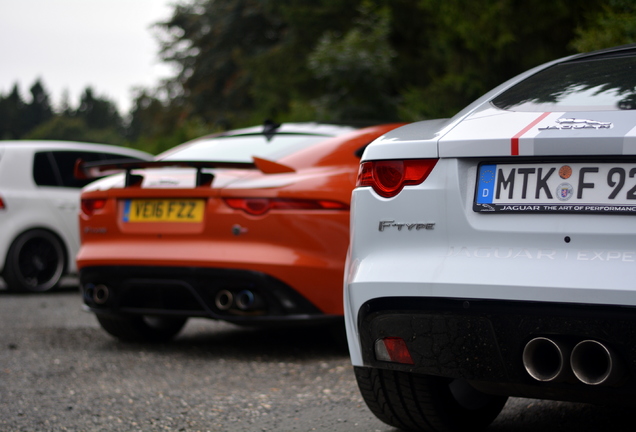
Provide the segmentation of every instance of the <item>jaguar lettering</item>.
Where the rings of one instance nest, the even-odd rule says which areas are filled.
[[[613,123],[609,122],[605,122],[585,119],[567,118],[560,118],[555,121],[557,125],[537,128],[540,130],[556,130],[579,129],[609,129],[613,127]]]

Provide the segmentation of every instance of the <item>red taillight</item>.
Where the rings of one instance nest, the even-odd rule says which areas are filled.
[[[230,208],[241,210],[252,215],[262,215],[271,210],[349,210],[349,205],[335,201],[325,200],[292,199],[282,198],[225,198],[225,201]]]
[[[90,216],[97,210],[103,209],[106,204],[107,199],[96,199],[93,198],[89,199],[81,199],[81,209],[84,214]]]
[[[439,159],[414,159],[410,160],[387,160],[363,162],[360,167],[356,187],[369,186],[377,193],[381,196],[388,198],[396,196],[402,190],[404,186],[421,184],[428,176],[436,164]]]
[[[376,340],[375,345],[375,352],[377,360],[408,364],[414,364],[406,343],[402,338],[396,337],[384,337],[386,338]]]
[[[1,197],[0,199],[0,210],[1,210],[5,209],[5,205],[3,200],[2,199]]]

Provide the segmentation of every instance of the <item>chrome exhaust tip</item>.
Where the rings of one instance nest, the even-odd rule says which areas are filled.
[[[232,293],[228,290],[220,290],[215,297],[215,306],[220,310],[225,311],[231,308],[234,301],[234,297]]]
[[[537,337],[528,342],[524,348],[522,356],[523,364],[528,374],[536,380],[544,382],[558,381],[562,381],[570,376],[567,359],[571,353],[568,344],[558,343],[551,339],[544,337]]]
[[[248,290],[242,290],[237,294],[236,299],[236,305],[239,309],[244,311],[252,309],[256,303],[257,299],[255,295],[252,291]]]
[[[572,369],[577,379],[588,385],[614,385],[620,382],[625,374],[625,369],[623,363],[613,350],[607,346],[595,340],[585,340],[578,343],[573,349],[570,361]]]
[[[106,303],[108,301],[110,294],[109,289],[106,285],[100,284],[93,288],[92,297],[94,303],[101,305]]]

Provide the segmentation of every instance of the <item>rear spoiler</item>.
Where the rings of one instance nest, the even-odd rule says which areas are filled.
[[[123,159],[88,162],[78,159],[74,168],[74,176],[79,179],[95,179],[114,174],[125,172],[125,187],[139,185],[144,176],[132,174],[131,170],[150,168],[172,167],[191,168],[196,168],[196,186],[210,186],[214,176],[209,173],[202,173],[203,168],[250,169],[258,169],[267,174],[296,172],[293,168],[282,164],[253,156],[254,162],[196,161],[169,161],[165,160],[153,161],[146,161],[134,159]]]

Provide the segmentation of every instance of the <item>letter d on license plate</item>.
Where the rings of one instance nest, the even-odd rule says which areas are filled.
[[[497,165],[481,165],[479,172],[478,183],[476,197],[476,202],[481,204],[493,202],[495,181],[496,179],[496,173]]]

